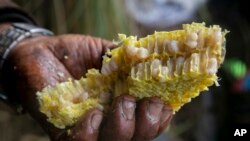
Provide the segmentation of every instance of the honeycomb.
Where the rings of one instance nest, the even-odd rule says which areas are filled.
[[[101,70],[93,69],[88,70],[87,75],[79,80],[70,80],[66,82],[60,83],[53,87],[49,86],[45,87],[42,91],[37,92],[38,99],[40,106],[40,111],[48,117],[48,121],[52,123],[59,128],[64,128],[72,125],[88,110],[92,108],[98,108],[105,111],[109,106],[113,99],[118,96],[124,94],[128,94],[140,99],[147,97],[159,97],[176,112],[185,104],[191,101],[191,99],[199,95],[203,91],[208,90],[208,87],[214,84],[219,86],[217,72],[219,67],[223,63],[226,51],[225,46],[226,41],[225,36],[228,31],[222,29],[217,25],[206,27],[204,23],[183,24],[183,29],[167,32],[157,32],[144,38],[138,39],[134,36],[125,37],[127,36],[119,33],[119,40],[115,49],[107,51],[103,57],[103,61]]]

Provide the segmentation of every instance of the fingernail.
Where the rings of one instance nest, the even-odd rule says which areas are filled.
[[[100,114],[95,114],[92,116],[91,125],[94,130],[97,130],[99,127],[102,120],[102,117],[104,117]]]
[[[162,109],[163,107],[163,103],[158,100],[150,100],[148,103],[148,110],[147,114],[148,113],[147,115],[150,121],[154,122],[158,122],[160,118]]]
[[[170,119],[173,113],[172,109],[170,107],[166,106],[165,105],[162,111],[161,122],[161,123],[165,123],[168,119],[169,121],[169,117]]]
[[[124,98],[122,102],[122,107],[123,111],[122,112],[124,113],[122,113],[124,117],[128,120],[130,120],[134,118],[134,114],[135,108],[136,106],[134,101]]]

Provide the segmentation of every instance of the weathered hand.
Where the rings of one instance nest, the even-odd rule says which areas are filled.
[[[7,90],[12,97],[19,97],[24,108],[40,123],[50,136],[52,140],[67,141],[94,141],[98,140],[105,141],[105,140],[112,141],[127,141],[131,140],[142,141],[147,141],[152,139],[158,135],[168,124],[172,116],[172,111],[168,106],[164,105],[160,99],[156,98],[149,98],[136,102],[135,98],[125,95],[116,98],[113,102],[110,111],[104,116],[101,110],[95,109],[91,110],[74,125],[74,126],[64,130],[56,128],[46,121],[46,116],[39,112],[35,93],[48,85],[52,85],[68,80],[68,78],[78,79],[86,73],[88,69],[93,68],[101,69],[102,56],[107,49],[115,47],[112,43],[101,39],[88,36],[76,35],[61,35],[63,36],[47,37],[41,36],[24,40],[17,47],[13,49],[4,65],[4,82]]]

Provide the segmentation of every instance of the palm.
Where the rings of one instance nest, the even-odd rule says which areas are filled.
[[[84,75],[88,69],[93,68],[101,68],[102,55],[107,49],[113,47],[112,43],[99,38],[95,38],[87,36],[73,35],[64,35],[57,37],[42,37],[26,40],[18,45],[11,53],[8,59],[5,63],[5,69],[4,74],[9,77],[4,78],[5,80],[8,92],[13,95],[17,93],[20,94],[20,100],[25,109],[27,109],[35,118],[42,119],[39,121],[43,122],[45,118],[37,111],[38,107],[38,103],[32,99],[36,99],[35,94],[36,92],[49,85],[55,85],[56,83],[65,81],[71,78],[78,79]],[[18,88],[13,91],[13,86]],[[34,106],[30,106],[31,102]]]
[[[62,36],[49,38],[44,37],[42,38],[35,38],[26,42],[21,43],[11,54],[6,64],[6,68],[8,72],[16,76],[15,79],[18,83],[22,81],[22,83],[18,85],[21,86],[24,84],[23,79],[28,85],[23,86],[26,90],[29,85],[28,90],[40,90],[44,87],[48,85],[53,85],[59,82],[65,81],[70,78],[78,79],[85,74],[88,69],[93,68],[100,68],[102,59],[101,57],[104,52],[108,48],[112,47],[112,43],[96,38],[86,36],[74,35],[66,35]],[[17,78],[23,78],[19,82]]]

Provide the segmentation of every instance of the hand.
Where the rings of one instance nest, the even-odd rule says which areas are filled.
[[[162,101],[157,98],[152,98],[144,99],[138,102],[132,97],[127,95],[121,96],[115,99],[112,104],[111,109],[107,115],[96,109],[91,110],[75,124],[75,126],[69,128],[70,132],[66,129],[64,130],[56,128],[46,121],[46,116],[39,112],[35,93],[48,85],[52,85],[68,80],[68,78],[78,79],[85,74],[88,69],[93,68],[101,69],[102,56],[107,49],[115,47],[112,43],[101,39],[88,36],[76,35],[61,35],[63,36],[49,37],[45,37],[43,36],[27,39],[18,44],[16,48],[13,49],[5,63],[3,72],[4,76],[4,82],[8,93],[14,97],[19,97],[24,108],[41,124],[52,140],[65,141],[94,141],[98,140],[105,141],[105,140],[112,141],[127,141],[131,140],[146,141],[150,140],[157,136],[168,124],[172,116],[172,110],[167,106],[162,103]]]

